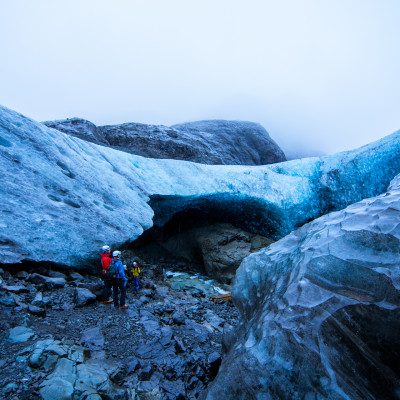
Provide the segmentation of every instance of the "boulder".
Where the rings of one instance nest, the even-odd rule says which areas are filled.
[[[186,317],[184,313],[179,311],[177,311],[173,313],[171,317],[174,324],[177,325],[184,325],[185,323]]]
[[[141,381],[138,386],[137,388],[137,392],[139,399],[150,400],[161,400],[163,397],[158,384],[152,381]]]
[[[165,392],[171,396],[170,398],[178,400],[184,400],[187,398],[185,390],[185,386],[183,381],[178,379],[179,380],[164,380],[160,385],[160,386]]]
[[[76,285],[79,288],[84,288],[88,290],[94,295],[97,297],[101,297],[102,295],[104,285],[102,281],[100,279],[99,282],[77,282]]]
[[[76,288],[75,287],[73,300],[76,307],[83,307],[87,305],[96,301],[97,297],[87,289],[85,288]]]
[[[36,273],[32,273],[28,278],[29,281],[35,284],[42,284],[48,289],[52,289],[61,288],[65,286],[67,281],[63,278],[59,277],[54,277],[54,278],[42,275]]]

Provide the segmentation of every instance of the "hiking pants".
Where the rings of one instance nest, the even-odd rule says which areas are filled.
[[[117,307],[121,307],[125,305],[125,295],[126,291],[124,279],[120,278],[114,278],[112,279],[113,293],[113,298],[114,306]],[[118,303],[118,301],[118,290],[120,293],[120,298]]]
[[[139,277],[137,276],[134,276],[133,278],[134,288],[137,292],[139,289]]]
[[[107,301],[109,298],[111,294],[111,291],[112,283],[111,279],[103,278],[104,285],[102,295],[102,301]]]

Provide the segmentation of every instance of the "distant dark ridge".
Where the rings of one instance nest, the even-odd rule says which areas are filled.
[[[253,122],[216,120],[192,122],[172,126],[154,125],[135,123],[128,123],[117,125],[96,126],[89,121],[78,118],[42,122],[47,126],[88,141],[109,146],[134,154],[150,158],[185,160],[204,164],[225,165],[264,165],[286,161],[285,154],[261,125]]]

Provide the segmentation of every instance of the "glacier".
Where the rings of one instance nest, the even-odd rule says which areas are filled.
[[[27,261],[45,261],[78,268],[92,268],[103,243],[115,246],[131,242],[154,226],[163,226],[180,214],[190,216],[195,211],[276,240],[272,245],[245,258],[236,273],[232,295],[240,314],[240,324],[234,328],[225,327],[223,346],[225,353],[218,375],[204,394],[204,399],[325,399],[329,400],[400,399],[400,245],[400,131],[355,150],[319,158],[310,158],[263,166],[203,165],[185,161],[149,159],[88,142],[50,128],[4,107],[0,107],[0,143],[1,193],[0,246],[1,264],[12,264]]]
[[[2,263],[18,263],[24,260],[35,261],[46,261],[79,268],[90,268],[98,254],[100,246],[106,243],[116,246],[133,241],[153,225],[163,225],[179,212],[197,209],[219,216],[225,222],[232,222],[256,233],[265,233],[276,241],[306,223],[333,210],[338,210],[358,201],[384,192],[391,179],[400,171],[400,133],[396,132],[378,141],[355,150],[320,158],[310,158],[263,166],[205,165],[184,161],[145,158],[85,141],[50,128],[5,107],[0,107],[0,142],[1,190],[0,251]]]
[[[329,213],[303,226],[263,250],[246,258],[237,271],[233,291],[233,298],[241,316],[239,326],[226,334],[226,354],[219,372],[204,398],[209,399],[327,399],[331,400],[400,399],[400,372],[398,360],[400,351],[400,175],[396,175],[385,193],[353,204],[340,211]]]

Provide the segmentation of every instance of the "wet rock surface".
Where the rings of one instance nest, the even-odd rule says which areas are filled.
[[[0,397],[17,400],[54,399],[197,399],[218,372],[222,350],[222,332],[226,323],[235,325],[238,321],[236,309],[231,302],[215,304],[208,297],[216,292],[209,283],[199,283],[200,287],[186,286],[181,283],[178,290],[173,288],[173,277],[167,278],[161,267],[152,265],[142,266],[141,289],[136,293],[128,283],[127,298],[128,310],[115,309],[112,305],[85,301],[86,297],[96,297],[89,289],[77,287],[84,285],[91,287],[95,278],[87,275],[65,274],[65,285],[46,285],[47,279],[57,271],[42,271],[40,279],[33,273],[16,271],[4,272],[0,275],[4,281],[0,290],[0,356],[3,371],[0,380]],[[33,312],[28,307],[34,307],[43,312]],[[12,288],[16,286],[21,287],[17,294]],[[191,278],[192,283],[200,278]],[[77,295],[84,290],[84,296]]]

